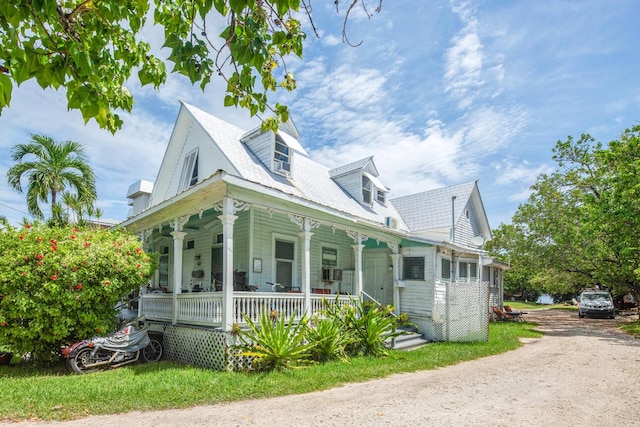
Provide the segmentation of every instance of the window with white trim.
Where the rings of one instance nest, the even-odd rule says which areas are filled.
[[[403,280],[425,280],[425,257],[403,257]]]
[[[337,267],[338,252],[337,248],[333,247],[329,247],[323,246],[322,249],[322,265],[328,267]]]
[[[169,285],[169,276],[170,272],[169,267],[169,250],[168,246],[161,248],[158,267],[159,272],[158,279],[158,288],[163,289],[167,289]]]
[[[380,203],[384,204],[386,200],[386,192],[380,189],[377,189],[377,201]]]
[[[363,175],[362,178],[362,197],[363,203],[366,203],[371,204],[372,202],[372,184],[370,179],[365,175]]]
[[[185,158],[179,186],[178,191],[182,191],[194,185],[198,182],[198,150],[196,149],[187,155]]]
[[[477,281],[477,263],[464,261],[465,262],[459,262],[459,280],[462,282],[472,282]]]
[[[287,175],[291,172],[290,150],[288,146],[280,136],[276,134],[275,138],[274,157],[274,171],[280,173]]]
[[[275,240],[275,262],[276,266],[275,277],[276,282],[287,287],[291,287],[293,283],[293,272],[294,262],[295,246],[294,242],[281,240]]]
[[[441,258],[441,278],[444,280],[450,280],[451,278],[451,264],[450,259],[446,258]]]

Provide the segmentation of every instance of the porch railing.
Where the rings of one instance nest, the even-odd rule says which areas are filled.
[[[233,322],[242,325],[246,324],[245,315],[253,322],[257,322],[262,310],[276,310],[279,314],[283,313],[287,320],[293,315],[295,319],[299,319],[304,312],[304,294],[260,292],[243,292],[235,291],[233,299]],[[186,293],[177,295],[177,323],[182,324],[221,327],[222,323],[223,300],[220,292]],[[140,297],[140,314],[151,320],[172,322],[173,294],[145,294]],[[311,294],[311,313],[316,312],[322,308],[322,299],[335,301],[337,295]],[[351,305],[351,298],[346,295],[339,295],[337,299],[339,305]]]

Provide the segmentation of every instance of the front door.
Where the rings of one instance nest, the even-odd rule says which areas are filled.
[[[383,305],[392,304],[393,297],[392,290],[392,275],[389,269],[390,261],[387,253],[368,253],[365,251],[363,258],[363,288],[366,293]]]

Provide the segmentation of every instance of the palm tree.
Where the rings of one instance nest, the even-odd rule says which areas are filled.
[[[53,217],[60,211],[58,197],[66,188],[74,189],[78,199],[87,204],[93,204],[97,198],[94,172],[87,162],[87,157],[81,144],[73,141],[65,141],[58,143],[51,138],[43,135],[32,134],[30,144],[19,144],[13,147],[11,152],[12,160],[18,162],[7,171],[8,184],[17,191],[23,192],[22,181],[23,176],[27,178],[27,205],[29,213],[38,218],[44,217],[38,202],[51,202],[51,209]]]

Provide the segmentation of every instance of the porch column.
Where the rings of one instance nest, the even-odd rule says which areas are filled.
[[[232,214],[235,212],[232,199],[224,196],[222,214],[218,217],[222,223],[223,241],[223,297],[222,320],[222,330],[227,331],[231,330],[234,320],[234,304],[233,300],[234,290],[233,249],[233,226],[235,221],[238,217]]]
[[[352,246],[354,251],[355,269],[355,285],[356,293],[359,298],[362,296],[363,286],[363,259],[362,254],[364,246],[361,243],[361,236],[359,233],[357,237],[358,244]]]
[[[310,230],[311,228],[308,218],[304,218],[303,231],[299,233],[302,250],[302,266],[301,277],[302,291],[304,294],[304,307],[305,313],[310,314],[311,312],[311,305],[310,262],[310,241],[313,234]]]
[[[399,262],[401,255],[397,253],[390,254],[392,262],[393,287],[393,297],[394,313],[399,316],[400,313],[400,301],[399,280]]]
[[[170,233],[173,237],[173,252],[174,256],[173,263],[173,289],[172,312],[172,323],[174,326],[177,322],[178,301],[177,298],[182,288],[182,275],[183,253],[183,242],[187,232],[178,231],[174,231]]]

